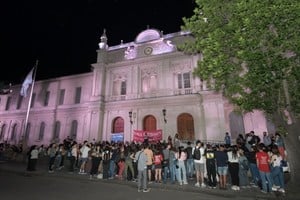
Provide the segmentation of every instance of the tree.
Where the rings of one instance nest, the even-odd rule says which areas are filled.
[[[194,74],[207,82],[211,88],[221,92],[235,106],[237,110],[244,112],[250,112],[255,109],[261,110],[265,112],[266,116],[272,118],[277,127],[282,127],[289,128],[288,124],[298,122],[300,114],[300,61],[299,56],[300,36],[299,32],[300,28],[300,2],[297,0],[248,0],[244,1],[236,0],[196,0],[196,5],[193,16],[189,18],[183,18],[184,24],[181,29],[190,31],[194,36],[195,40],[181,46],[180,49],[188,53],[201,53],[203,56],[199,62]],[[300,144],[296,134],[289,138],[293,144],[289,145],[296,147]]]

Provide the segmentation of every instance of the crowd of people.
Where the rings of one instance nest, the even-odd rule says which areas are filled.
[[[205,143],[199,140],[195,142],[187,142],[187,145],[182,146],[178,137],[162,142],[151,143],[147,140],[142,143],[126,142],[111,142],[107,141],[97,142],[96,141],[79,143],[68,137],[60,144],[53,143],[46,147],[33,145],[27,153],[28,165],[27,170],[32,171],[36,170],[36,166],[39,156],[47,156],[49,160],[48,165],[48,172],[53,173],[64,168],[70,173],[87,174],[89,178],[114,179],[137,182],[139,192],[150,192],[148,185],[152,183],[163,184],[176,184],[183,185],[192,184],[196,187],[206,188],[207,187],[214,189],[218,188],[222,190],[230,189],[235,190],[252,187],[257,187],[264,193],[270,193],[274,190],[285,194],[284,166],[285,168],[287,159],[284,141],[281,135],[276,132],[273,137],[264,131],[262,140],[252,131],[244,136],[242,133],[233,141],[230,137],[230,133],[225,133],[224,142],[216,144],[210,143]]]

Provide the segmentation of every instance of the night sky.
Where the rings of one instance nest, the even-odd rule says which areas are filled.
[[[125,43],[133,41],[137,34],[149,27],[161,30],[166,34],[180,31],[180,27],[183,23],[182,18],[192,16],[195,5],[194,0],[153,0],[149,1],[133,0],[5,0],[1,2],[0,10],[1,26],[0,30],[1,66],[0,81],[8,83],[18,84],[22,83],[27,74],[34,65],[35,61],[39,59],[39,64],[37,72],[36,80],[40,80],[67,75],[89,72],[91,64],[96,62],[96,52],[104,27],[108,38],[108,45],[112,46],[120,44],[121,39]]]

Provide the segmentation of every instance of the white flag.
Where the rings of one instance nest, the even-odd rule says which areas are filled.
[[[33,72],[34,68],[32,68],[32,69],[28,74],[25,79],[22,85],[22,87],[20,93],[21,96],[26,97],[27,95],[27,90],[29,86],[29,85],[33,83]]]

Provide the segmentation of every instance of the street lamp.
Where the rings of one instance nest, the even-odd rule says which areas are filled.
[[[167,110],[165,109],[166,108],[162,109],[163,116],[164,118],[164,122],[167,123],[166,114]]]

